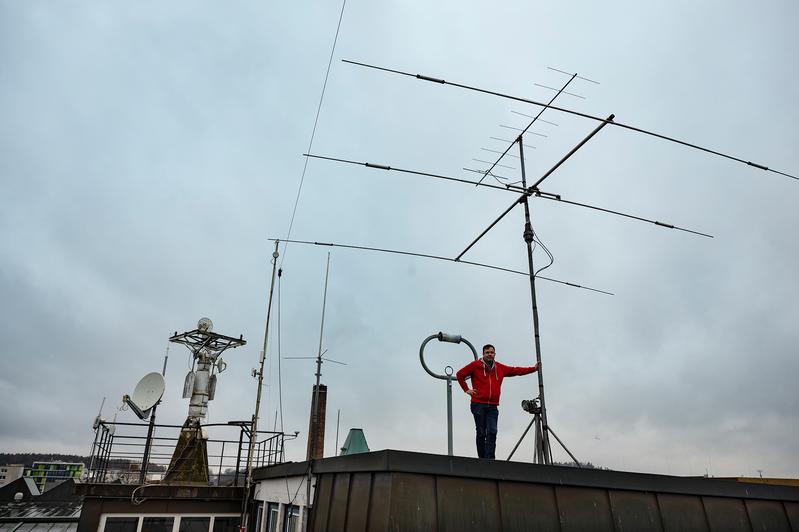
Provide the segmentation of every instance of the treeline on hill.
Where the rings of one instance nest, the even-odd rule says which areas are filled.
[[[5,464],[21,464],[30,467],[35,462],[50,462],[55,461],[90,464],[90,457],[86,456],[52,453],[0,453],[0,463]]]
[[[607,470],[611,469],[595,465],[590,462],[585,462],[580,464],[581,467],[585,469],[592,469]],[[573,461],[565,462],[561,462],[553,461],[552,465],[561,466],[574,467],[578,467]]]
[[[90,457],[77,455],[52,453],[0,453],[0,464],[21,464],[27,467],[31,467],[34,462],[54,462],[58,461],[62,462],[81,463],[88,467],[90,463]],[[130,464],[139,462],[123,459],[111,459],[108,463],[108,470],[129,470]],[[148,471],[165,471],[166,467],[150,462],[149,464]]]

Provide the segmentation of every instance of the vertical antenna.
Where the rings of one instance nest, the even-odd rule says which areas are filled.
[[[339,452],[339,446],[338,448],[339,440],[339,436],[340,414],[340,409],[338,409],[337,414],[336,434],[335,445],[335,452],[334,456],[338,456]]]
[[[329,275],[330,257],[330,252],[328,252],[327,257],[325,281],[323,296],[323,301],[318,352],[316,359],[316,384],[314,389],[313,404],[313,416],[312,420],[313,434],[309,433],[309,437],[312,441],[308,447],[309,452],[308,461],[312,460],[316,450],[316,443],[318,438],[319,426],[319,393],[321,372],[322,356],[322,346],[325,316],[326,306],[326,299]],[[311,485],[312,475],[311,468],[308,466],[308,477],[306,483],[306,504],[310,508]]]
[[[100,427],[102,410],[107,397],[104,396],[101,403],[98,413],[93,424],[95,435],[92,446],[90,454],[90,460],[89,467],[87,473],[90,476],[92,471],[95,457],[94,455],[98,437]]]
[[[318,424],[318,410],[319,412],[318,401],[321,374],[322,354],[322,346],[324,326],[326,307],[326,297],[328,285],[330,260],[330,252],[327,253],[327,258],[325,282],[323,296],[323,302],[321,320],[319,341],[318,348],[318,353],[316,363],[317,368],[316,373],[316,386],[314,396],[314,420],[315,424]],[[315,447],[316,442],[314,439],[313,446]],[[312,446],[312,454],[315,450]]]
[[[162,376],[165,376],[167,366],[170,343],[168,341],[165,354],[163,367],[162,372]]]

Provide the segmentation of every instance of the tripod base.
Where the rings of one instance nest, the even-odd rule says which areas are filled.
[[[544,437],[545,433],[552,435],[571,458],[578,467],[583,467],[580,463],[555,433],[550,426],[544,426],[541,414],[540,412],[535,412],[532,419],[526,428],[506,460],[510,461],[512,457],[526,436],[530,429],[534,427],[534,434],[535,448],[533,458],[534,463],[543,464],[551,464],[551,449],[549,445],[549,439]]]

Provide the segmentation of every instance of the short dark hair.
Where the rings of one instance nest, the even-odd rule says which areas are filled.
[[[495,350],[496,352],[496,348],[491,344],[485,344],[482,349],[483,354],[488,348],[491,348]]]

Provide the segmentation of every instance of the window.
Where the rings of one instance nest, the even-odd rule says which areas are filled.
[[[283,532],[299,532],[299,515],[300,517],[299,508],[297,505],[285,505],[285,511],[283,525]]]
[[[107,517],[105,523],[104,532],[136,532],[138,524],[138,517]]]
[[[174,520],[174,517],[144,517],[142,523],[141,532],[172,532]]]
[[[214,520],[213,532],[238,532],[239,530],[240,516],[234,517],[216,517]]]
[[[250,518],[250,532],[260,532],[262,523],[263,513],[263,501],[255,501],[254,518]]]
[[[265,532],[278,532],[279,516],[279,505],[276,503],[268,503],[267,511],[266,524],[266,528]]]
[[[179,532],[208,532],[210,528],[210,517],[182,517],[180,521]]]

